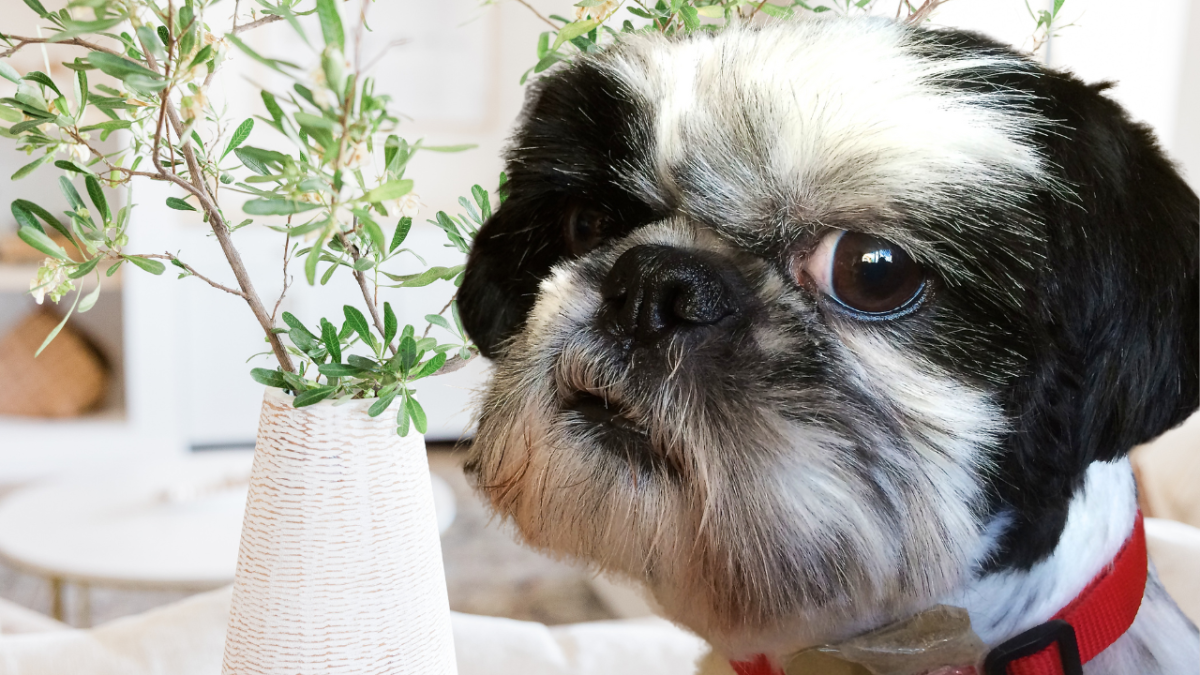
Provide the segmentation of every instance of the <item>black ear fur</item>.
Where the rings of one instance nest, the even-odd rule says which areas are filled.
[[[1000,474],[993,485],[1000,502],[1016,519],[992,564],[1026,568],[1053,550],[1066,519],[1068,502],[1092,461],[1111,461],[1176,425],[1197,409],[1200,385],[1200,203],[1159,147],[1148,127],[1132,122],[1119,106],[1100,93],[1107,85],[1088,86],[1068,75],[1046,72],[1021,86],[1035,90],[1046,118],[1061,122],[1058,133],[1040,137],[1049,158],[1076,196],[1068,200],[1054,194],[1042,194],[1038,205],[1047,222],[1047,259],[1028,309],[1037,316],[1033,370],[1009,392],[1004,405],[1017,426],[999,460]]]

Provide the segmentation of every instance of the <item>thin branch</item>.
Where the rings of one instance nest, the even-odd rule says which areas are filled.
[[[280,15],[267,15],[262,18],[247,24],[235,27],[231,32],[236,35],[246,31],[252,30],[261,26],[273,23],[283,19],[284,17]]]
[[[542,21],[548,25],[553,29],[557,31],[561,28],[556,25],[549,19],[540,13],[526,0],[515,0],[524,6]]]
[[[767,2],[767,0],[762,0],[754,9],[751,13],[748,19],[752,19],[759,13],[762,8]]]
[[[290,278],[288,274],[288,268],[290,261],[290,231],[285,236],[283,262],[283,283],[282,290],[276,302],[271,315],[272,325],[275,322],[278,311],[283,300],[290,285]],[[288,225],[290,228],[292,216],[288,215]]]
[[[912,25],[918,25],[922,23],[935,11],[942,5],[950,0],[926,0],[923,4],[914,11],[905,19],[905,23]]]
[[[7,58],[25,46],[31,44],[60,44],[77,46],[118,56],[122,56],[119,52],[79,38],[72,38],[60,40],[56,40],[52,37],[47,38],[33,37],[26,37],[4,34],[0,34],[0,38],[10,42],[14,40],[18,43],[0,54],[0,59]]]
[[[436,314],[439,316],[443,315],[451,306],[457,298],[457,293],[455,293],[441,310]],[[433,323],[429,321],[422,335],[422,339],[428,336],[428,334],[432,327]]]
[[[444,365],[429,376],[432,377],[452,373],[464,367],[474,359],[478,352],[476,347],[472,346],[467,349],[473,355],[468,359],[456,358],[452,359],[448,359]]]
[[[147,258],[163,259],[168,260],[185,270],[193,276],[207,283],[211,286],[217,289],[241,298],[245,300],[246,296],[243,292],[223,285],[199,273],[193,268],[180,260],[173,254],[167,253],[162,255],[154,254],[141,255],[140,257]]]

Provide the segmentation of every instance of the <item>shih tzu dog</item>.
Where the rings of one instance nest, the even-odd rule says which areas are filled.
[[[795,666],[793,655],[895,626],[938,606],[964,608],[983,650],[974,663],[940,663],[893,671],[1018,673],[1197,673],[1200,637],[1147,568],[1128,450],[1181,422],[1198,404],[1198,201],[1146,129],[1093,86],[972,33],[914,28],[875,19],[815,18],[674,39],[640,34],[546,75],[534,86],[508,153],[506,199],[475,240],[459,300],[465,327],[495,368],[468,463],[478,488],[529,544],[641,582],[669,617],[713,644],[704,672],[824,672]]]

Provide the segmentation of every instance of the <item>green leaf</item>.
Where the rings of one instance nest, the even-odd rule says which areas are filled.
[[[416,343],[412,336],[406,335],[401,338],[397,354],[400,358],[401,367],[406,374],[411,370],[417,359],[416,347]]]
[[[301,112],[297,112],[293,116],[302,129],[312,132],[312,130],[321,130],[332,131],[335,126],[334,121],[321,116]]]
[[[381,391],[378,399],[371,406],[368,410],[368,415],[375,418],[387,410],[394,401],[397,395],[398,390],[396,385],[391,385]]]
[[[448,331],[453,332],[449,322],[443,317],[439,315],[430,314],[425,316],[425,319],[431,324],[439,326]]]
[[[344,313],[347,323],[362,337],[364,341],[371,342],[371,338],[369,325],[364,315],[356,308],[349,305],[344,305]]]
[[[601,23],[595,19],[588,19],[570,23],[559,30],[556,38],[551,48],[552,52],[556,51],[563,43],[583,35],[589,32]]]
[[[243,52],[254,60],[276,71],[286,75],[286,72],[282,70],[281,66],[287,67],[292,69],[299,70],[299,68],[296,64],[280,60],[266,58],[260,55],[248,46],[241,40],[231,33],[226,33],[225,38],[229,40]]]
[[[153,81],[162,81],[162,77],[153,71],[129,59],[104,52],[94,51],[87,56],[88,61],[105,73],[123,81],[134,75],[138,75]]]
[[[98,282],[95,289],[94,289],[80,300],[77,311],[80,313],[85,313],[94,307],[99,297],[101,288],[100,284]]]
[[[328,320],[322,318],[321,323],[322,339],[327,351],[330,355],[335,363],[341,362],[342,356],[337,330]]]
[[[249,136],[253,128],[254,122],[252,118],[247,118],[235,131],[221,156],[221,160],[245,141]]]
[[[306,278],[310,286],[315,284],[316,271],[317,263],[319,262],[321,249],[324,245],[329,233],[325,229],[318,237],[315,241],[305,261],[305,270]]]
[[[214,50],[212,45],[206,45],[199,50],[188,65],[188,70],[206,62],[212,58],[214,54]]]
[[[243,212],[252,215],[287,215],[304,212],[315,209],[320,208],[321,204],[288,200],[257,199],[248,201],[243,205]]]
[[[290,163],[291,157],[282,153],[248,146],[246,147],[238,147],[234,151],[238,158],[250,169],[261,175],[268,175],[272,173],[272,167],[283,167]]]
[[[19,169],[9,178],[14,181],[20,179],[31,173],[43,164],[52,159],[53,155],[49,153]]]
[[[421,379],[429,376],[435,373],[445,364],[447,357],[445,353],[439,353],[429,360],[421,364],[420,368],[411,375],[409,379],[414,380]]]
[[[435,281],[444,279],[451,280],[464,270],[464,264],[452,267],[445,267],[435,266],[421,273],[412,275],[394,275],[384,272],[385,275],[395,281],[399,282],[398,287],[407,288],[427,286]]]
[[[282,317],[283,321],[291,328],[288,332],[289,337],[294,344],[303,351],[308,352],[313,350],[319,343],[318,338],[303,325],[295,316],[288,312],[283,312]]]
[[[159,261],[145,258],[138,256],[127,256],[123,255],[122,258],[127,260],[145,271],[155,275],[161,275],[165,270],[165,265]]]
[[[84,127],[79,130],[84,131],[100,130],[103,131],[112,131],[130,128],[133,123],[131,120],[111,120]]]
[[[155,30],[148,26],[142,26],[136,27],[136,32],[139,39],[143,46],[160,61],[164,59],[166,55],[164,44]]]
[[[323,364],[318,366],[318,371],[327,377],[356,377],[362,375],[364,371],[356,367],[347,364],[337,363]]]
[[[326,45],[335,45],[339,51],[344,51],[344,33],[342,24],[335,0],[317,0],[316,7],[321,26],[323,37]]]
[[[67,199],[72,209],[77,209],[85,207],[85,205],[75,188],[68,178],[64,176],[59,177],[60,188],[64,195]]]
[[[418,433],[425,434],[427,430],[427,419],[426,414],[419,402],[413,396],[408,396],[405,401],[405,405],[411,418],[414,426]]]
[[[0,76],[14,83],[19,83],[21,81],[21,77],[18,71],[17,71],[10,65],[6,61],[0,60]]]
[[[174,210],[189,211],[197,211],[197,209],[183,199],[175,197],[168,197],[166,200],[166,205]]]
[[[78,165],[71,161],[65,160],[57,160],[54,164],[56,167],[66,171],[88,175],[92,175],[94,173],[86,168]]]
[[[266,386],[280,388],[284,388],[288,385],[280,371],[271,369],[259,368],[254,368],[251,372],[252,378],[257,382]]]
[[[331,396],[339,387],[333,386],[325,386],[308,390],[296,396],[293,404],[295,408],[299,408],[315,404]]]
[[[26,5],[30,7],[40,18],[47,18],[49,14],[42,4],[37,0],[24,0]]]
[[[422,145],[420,150],[443,153],[455,153],[462,152],[474,149],[479,146],[476,144],[460,144],[456,145],[432,146]]]
[[[80,278],[90,273],[100,263],[102,259],[101,257],[97,257],[79,264],[77,267],[67,274],[68,278],[76,279]]]
[[[700,20],[697,8],[687,5],[683,5],[677,10],[683,19],[685,27],[689,32],[700,27]]]
[[[283,112],[278,104],[274,95],[264,90],[261,95],[264,105],[277,125],[280,125],[283,118]]]
[[[387,253],[395,251],[401,245],[408,235],[412,225],[412,218],[408,217],[404,217],[399,220],[391,243]]]
[[[91,175],[85,176],[85,185],[90,198],[106,225],[111,222],[111,213],[105,197],[97,179]]]
[[[405,391],[404,402],[399,407],[397,415],[397,433],[402,437],[407,436],[410,428],[410,419],[408,407],[405,404],[410,397]]]
[[[32,71],[24,76],[22,79],[35,82],[49,88],[55,92],[60,97],[64,96],[49,76],[39,71]],[[60,109],[60,113],[66,111]]]
[[[0,105],[0,121],[11,122],[20,122],[25,119],[21,111],[4,105]]]
[[[70,242],[74,239],[65,225],[56,217],[48,211],[40,206],[27,200],[18,199],[13,202],[11,209],[14,216],[21,225],[30,225],[22,216],[21,211],[38,216],[44,222],[65,236]],[[44,231],[35,221],[31,224],[37,230]]]
[[[386,251],[386,238],[382,229],[373,219],[367,218],[360,218],[360,222],[366,231],[371,242],[374,250],[382,256]],[[363,258],[365,261],[369,258]]]
[[[379,364],[368,358],[353,354],[347,356],[347,362],[351,365],[365,372],[380,372]]]
[[[491,218],[492,212],[490,202],[490,197],[487,191],[478,185],[474,185],[471,190],[473,197],[481,212],[482,220],[486,221]]]
[[[384,302],[384,341],[385,345],[390,345],[397,332],[398,326],[398,322],[395,314],[389,302]]]
[[[69,261],[67,254],[61,247],[40,230],[29,227],[21,227],[18,231],[19,238],[26,243],[41,252],[57,259],[65,261]]]
[[[35,353],[35,358],[39,356],[44,350],[57,336],[61,331],[79,303],[80,299],[80,293],[77,293],[74,303],[69,311],[65,314],[63,318],[47,336]]]
[[[399,180],[392,180],[371,190],[364,195],[362,201],[370,203],[376,203],[399,198],[411,192],[413,185],[413,181],[408,179],[403,179]]]

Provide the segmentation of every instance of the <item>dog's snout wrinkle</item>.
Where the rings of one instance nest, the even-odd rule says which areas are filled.
[[[604,325],[613,335],[649,344],[678,331],[703,326],[709,326],[739,312],[742,304],[739,298],[743,281],[730,263],[719,257],[657,244],[645,244],[631,248],[620,256],[609,271],[601,287],[601,294],[605,302]]]

